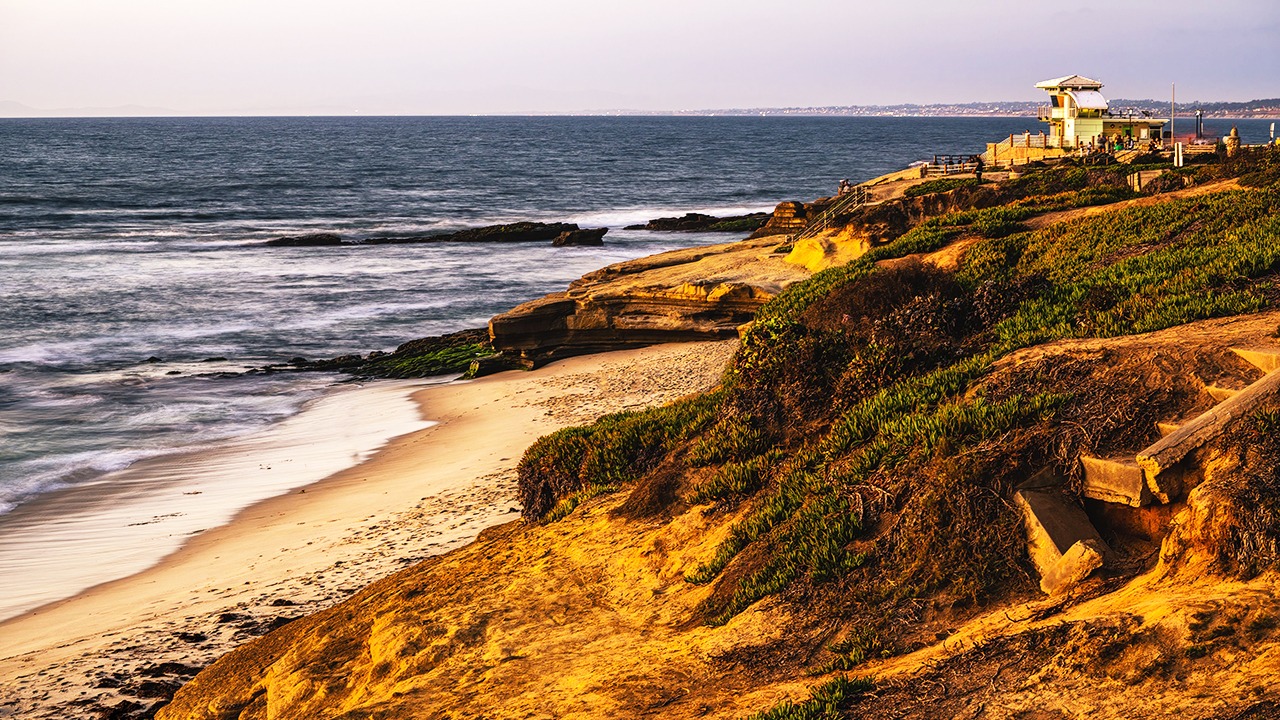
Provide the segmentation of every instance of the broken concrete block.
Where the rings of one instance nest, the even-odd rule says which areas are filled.
[[[1224,387],[1216,385],[1206,385],[1204,389],[1206,393],[1210,395],[1216,402],[1223,402],[1238,394],[1240,391],[1239,389]]]
[[[1061,565],[1062,561],[1078,543],[1086,542],[1088,548],[1096,549],[1103,556],[1108,550],[1084,512],[1056,490],[1026,490],[1015,492],[1015,501],[1023,513],[1030,556],[1043,580],[1052,576],[1051,586],[1060,591],[1079,579],[1069,582],[1063,579],[1076,576],[1082,567],[1092,562],[1086,549],[1077,550],[1067,565]]]
[[[1084,472],[1082,494],[1090,498],[1109,502],[1125,504],[1134,507],[1140,507],[1151,503],[1151,496],[1142,470],[1133,458],[1125,457],[1106,459],[1082,455],[1080,459]]]
[[[1270,373],[1280,370],[1280,348],[1270,347],[1257,347],[1255,348],[1232,348],[1232,352],[1261,370],[1265,373]]]
[[[1103,565],[1106,548],[1100,541],[1090,540],[1083,540],[1073,544],[1057,563],[1042,575],[1040,586],[1043,592],[1051,596],[1065,592],[1085,579]]]

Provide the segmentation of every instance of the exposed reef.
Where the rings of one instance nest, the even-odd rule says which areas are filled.
[[[626,226],[625,230],[641,230],[675,232],[752,232],[760,228],[770,217],[769,213],[752,213],[738,216],[720,217],[693,212],[677,217],[656,218],[645,223]]]
[[[581,231],[576,223],[517,222],[473,228],[453,232],[422,235],[391,237],[378,236],[347,240],[334,233],[316,233],[276,238],[265,242],[266,246],[322,247],[366,245],[441,243],[465,243],[486,242],[505,243],[554,241],[563,234]]]

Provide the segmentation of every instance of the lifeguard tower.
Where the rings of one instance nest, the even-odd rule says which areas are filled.
[[[1135,144],[1144,145],[1159,139],[1167,119],[1152,117],[1149,113],[1136,111],[1112,112],[1106,99],[1101,93],[1102,83],[1079,75],[1071,75],[1038,82],[1035,86],[1049,93],[1050,104],[1039,109],[1039,119],[1049,124],[1049,131],[1046,141],[1047,146],[1068,149],[1093,147],[1101,149],[1117,138],[1129,147]]]

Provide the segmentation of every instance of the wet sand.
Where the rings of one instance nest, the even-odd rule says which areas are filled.
[[[660,404],[716,384],[734,342],[668,345],[568,359],[532,372],[513,372],[423,389],[414,395],[424,418],[437,424],[395,439],[365,461],[308,486],[253,504],[225,525],[198,534],[153,568],[39,608],[0,625],[0,717],[64,717],[130,702],[146,708],[195,670],[234,646],[285,621],[334,604],[370,582],[410,564],[470,542],[483,528],[518,518],[514,471],[525,447],[542,434],[616,411]]]

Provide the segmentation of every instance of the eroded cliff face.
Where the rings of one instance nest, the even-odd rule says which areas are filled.
[[[809,276],[809,270],[784,261],[785,255],[776,251],[785,238],[772,237],[675,251],[609,266],[573,282],[568,290],[526,303],[491,319],[489,327],[494,349],[519,357],[530,368],[565,356],[668,342],[735,337],[740,326],[750,321],[757,309],[789,285]]]
[[[322,718],[636,717],[655,714],[665,717],[734,717],[782,696],[768,684],[784,676],[780,663],[751,664],[796,639],[796,623],[779,610],[755,612],[719,629],[703,626],[693,619],[711,588],[687,584],[682,576],[714,548],[731,516],[690,513],[665,524],[619,521],[610,511],[620,498],[594,505],[564,522],[544,526],[515,522],[485,531],[475,543],[375,583],[341,605],[297,621],[222,658],[191,682],[158,717],[212,720],[311,720]]]

